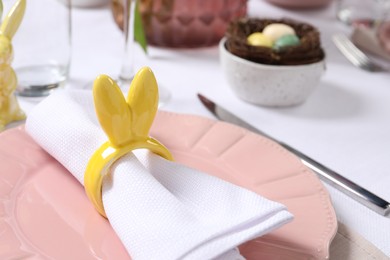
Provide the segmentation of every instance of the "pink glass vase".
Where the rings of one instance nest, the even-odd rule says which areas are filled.
[[[142,17],[148,44],[156,46],[169,47],[175,47],[191,48],[209,46],[216,44],[224,35],[228,24],[231,20],[246,15],[247,7],[247,0],[140,0],[140,10]]]

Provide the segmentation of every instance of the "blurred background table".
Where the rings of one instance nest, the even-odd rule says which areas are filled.
[[[159,83],[171,91],[172,97],[161,109],[180,113],[196,114],[212,118],[211,114],[206,110],[198,100],[196,94],[201,93],[209,97],[250,123],[274,137],[292,146],[390,202],[390,159],[390,73],[370,73],[354,67],[342,56],[331,41],[331,35],[336,32],[351,33],[351,29],[336,20],[334,3],[322,9],[310,10],[288,10],[273,6],[262,0],[250,0],[248,4],[248,15],[252,17],[287,17],[311,23],[320,30],[323,46],[326,52],[327,69],[318,87],[305,103],[299,106],[284,108],[269,108],[252,105],[244,102],[237,98],[230,89],[220,67],[217,46],[198,49],[166,49],[149,46],[149,55],[146,56],[138,46],[135,51],[136,69],[142,66],[151,66]],[[122,49],[121,33],[115,24],[109,6],[98,8],[73,10],[73,50],[70,77],[65,88],[88,88],[87,84],[102,72],[116,78],[120,70]],[[390,257],[390,218],[379,215],[347,197],[331,187],[327,186],[332,198],[339,221],[345,224],[370,241]],[[19,101],[27,115],[40,100],[19,97]]]

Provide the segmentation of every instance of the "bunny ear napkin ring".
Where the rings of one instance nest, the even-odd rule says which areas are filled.
[[[125,99],[120,89],[114,80],[104,74],[99,76],[94,80],[93,92],[95,108],[98,120],[102,128],[109,140],[100,146],[95,152],[90,159],[87,166],[84,177],[84,185],[87,195],[97,210],[102,216],[106,217],[102,200],[102,184],[104,176],[110,171],[110,168],[119,158],[136,149],[147,149],[159,155],[168,160],[173,160],[172,156],[168,149],[157,140],[149,136],[149,131],[154,119],[158,106],[158,88],[156,80],[153,73],[150,69],[144,66],[135,76],[131,84],[127,98]]]

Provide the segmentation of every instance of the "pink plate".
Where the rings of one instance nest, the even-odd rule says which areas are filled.
[[[152,129],[152,135],[166,145],[172,152],[176,161],[201,170],[252,190],[270,199],[278,201],[286,205],[295,218],[292,222],[269,234],[239,246],[241,253],[248,259],[326,259],[329,254],[329,245],[337,230],[337,221],[328,193],[317,177],[294,156],[273,142],[236,126],[196,116],[182,115],[164,112],[159,112]],[[23,127],[6,131],[0,135],[0,259],[17,259],[21,258],[36,259],[48,258],[55,259],[131,259],[107,221],[100,217],[86,198],[83,188],[62,166],[43,150],[24,132]]]

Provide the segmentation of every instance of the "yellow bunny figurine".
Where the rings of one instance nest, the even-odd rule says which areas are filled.
[[[25,114],[21,109],[14,94],[17,84],[17,78],[14,71],[10,65],[13,58],[13,51],[11,41],[21,22],[26,8],[26,0],[18,0],[9,12],[0,27],[0,132],[9,123],[15,121],[25,119]]]
[[[84,177],[84,184],[87,195],[98,211],[101,215],[105,216],[101,191],[103,178],[109,171],[112,164],[121,157],[135,149],[148,149],[168,160],[173,160],[171,153],[165,146],[155,139],[149,136],[149,131],[152,125],[158,106],[158,88],[156,80],[152,71],[147,67],[143,67],[135,76],[131,84],[129,92],[126,100],[115,81],[105,75],[101,75],[94,81],[93,92],[96,113],[99,122],[108,139],[92,156],[87,166]]]

